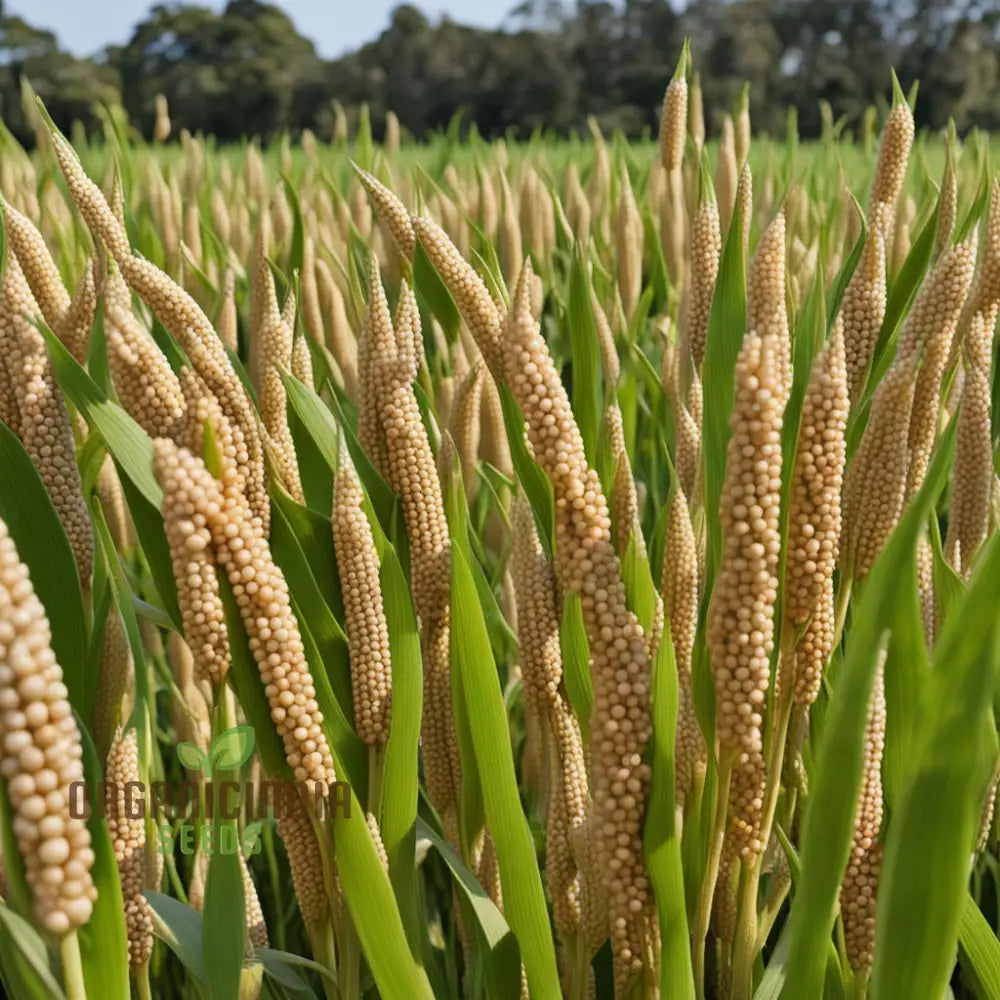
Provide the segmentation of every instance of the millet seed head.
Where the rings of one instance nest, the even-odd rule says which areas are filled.
[[[344,618],[349,650],[355,729],[362,741],[369,745],[384,743],[388,736],[391,693],[391,665],[388,631],[383,604],[378,559],[371,527],[363,507],[364,493],[342,437],[338,452],[338,468],[335,481],[332,522],[333,536],[344,607]]]
[[[791,628],[804,630],[795,651],[795,701],[800,704],[810,704],[818,694],[822,671],[832,652],[834,616],[832,578],[839,556],[841,528],[841,498],[846,455],[845,437],[849,405],[843,331],[839,318],[834,324],[830,340],[814,362],[803,403],[790,492],[784,590],[784,615]]]
[[[138,970],[149,960],[153,945],[153,926],[152,913],[143,893],[147,864],[145,817],[136,815],[136,801],[142,790],[136,729],[129,729],[123,733],[120,726],[114,736],[107,759],[105,782],[105,815],[119,873],[124,907],[130,970]]]
[[[5,523],[0,520],[0,775],[5,783],[13,834],[23,863],[36,919],[49,934],[59,937],[88,922],[97,893],[91,877],[94,855],[86,822],[70,814],[67,788],[84,779],[81,742],[61,669],[51,648],[51,633],[45,610],[34,592],[27,568],[21,561]]]

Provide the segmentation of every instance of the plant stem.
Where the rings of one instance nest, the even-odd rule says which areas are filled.
[[[143,964],[136,976],[136,987],[139,1000],[152,1000],[149,978],[149,962]]]
[[[853,570],[852,566],[847,566],[842,574],[840,590],[838,595],[835,613],[834,640],[832,648],[836,649],[842,639],[848,607],[853,585]]]
[[[586,941],[583,933],[579,933],[574,936],[569,950],[572,957],[571,978],[568,992],[570,1000],[587,1000],[588,992],[590,963],[587,951]]]
[[[775,671],[780,686],[775,703],[775,722],[771,734],[765,777],[765,791],[760,840],[766,846],[769,842],[781,786],[781,778],[790,720],[794,703],[794,677],[783,677],[782,667],[790,668],[794,666],[793,654],[795,637],[790,629],[782,629],[782,647],[779,651]],[[748,867],[741,868],[740,920],[735,943],[732,984],[732,1000],[742,1000],[751,996],[753,962],[758,935],[757,922],[757,898],[762,860],[757,856]]]
[[[692,963],[698,1000],[705,1000],[705,945],[724,841],[729,790],[735,754],[730,750],[723,750],[720,755],[712,836],[705,874],[698,899],[692,927]]]
[[[752,975],[758,932],[757,899],[761,858],[757,856],[750,861],[742,861],[739,882],[739,919],[734,945],[731,978],[731,1000],[750,1000],[752,993]]]
[[[376,820],[380,820],[380,806],[383,771],[384,755],[382,747],[376,744],[369,747],[369,758],[367,811],[375,816]]]
[[[87,996],[84,979],[81,956],[77,932],[74,928],[60,939],[59,946],[60,962],[63,974],[63,983],[67,1000],[87,1000]]]

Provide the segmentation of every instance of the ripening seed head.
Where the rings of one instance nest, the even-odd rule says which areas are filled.
[[[164,438],[154,441],[154,471],[166,495],[183,496],[194,505],[209,530],[216,560],[227,576],[248,637],[250,649],[258,668],[276,729],[283,742],[286,758],[297,780],[328,787],[335,779],[333,760],[322,726],[323,716],[316,700],[316,692],[283,572],[275,565],[268,544],[239,489],[232,489],[235,473],[224,469],[222,485],[212,477],[201,460]]]
[[[245,924],[248,938],[253,948],[268,948],[269,942],[267,929],[262,909],[254,882],[241,849],[239,855],[244,896]]]
[[[320,849],[314,825],[307,807],[298,795],[287,798],[286,807],[277,821],[279,833],[284,843],[300,912],[307,927],[311,929],[321,927],[326,918],[329,907],[327,895],[324,887],[326,883]]]
[[[107,759],[105,783],[105,815],[118,869],[124,907],[130,970],[138,970],[149,960],[153,945],[153,924],[151,910],[143,894],[147,864],[145,820],[143,815],[137,816],[133,796],[139,793],[141,779],[136,730],[129,729],[123,733],[120,726],[114,736]]]
[[[868,573],[897,522],[905,499],[909,459],[907,446],[919,357],[913,354],[908,358],[898,357],[876,389],[865,431],[845,475],[843,501],[843,544],[841,550],[841,565],[853,571],[854,579],[860,579]]]
[[[846,456],[845,434],[849,407],[844,343],[841,322],[836,320],[829,342],[814,362],[802,409],[790,493],[786,555],[784,599],[785,618],[792,627],[804,630],[795,651],[795,698],[798,704],[810,704],[818,694],[822,671],[832,652],[834,634],[833,573],[839,557],[841,526],[841,497]]]
[[[357,375],[360,387],[358,414],[358,434],[361,444],[378,471],[384,475],[388,461],[379,411],[381,401],[389,390],[384,378],[386,370],[379,360],[396,357],[398,350],[389,309],[376,256],[371,254],[369,265],[369,291],[368,310],[364,320],[357,356]]]
[[[48,933],[58,937],[89,922],[96,893],[90,873],[95,860],[86,821],[70,814],[67,789],[84,778],[81,741],[62,674],[51,647],[51,633],[45,610],[34,592],[27,568],[20,560],[5,523],[0,520],[0,777],[5,782],[12,831],[22,860],[36,918]]]
[[[920,351],[922,356],[916,384],[909,434],[909,461],[907,485],[907,497],[914,495],[922,483],[927,470],[937,431],[942,381],[963,305],[971,287],[975,270],[976,242],[975,237],[945,252],[931,272],[913,310],[917,313],[912,323],[908,320],[900,335],[899,352]]]
[[[649,659],[641,626],[627,606],[620,564],[611,541],[611,517],[597,474],[587,463],[582,438],[564,387],[530,307],[531,264],[525,261],[506,322],[506,379],[524,414],[528,441],[537,460],[552,482],[555,504],[555,570],[561,589],[578,591],[591,650],[594,685],[594,702],[591,727],[597,867],[605,880],[617,977],[623,980],[642,966],[641,915],[651,904],[650,889],[643,860],[641,829],[650,769],[641,757],[650,733],[649,700]]]
[[[235,274],[231,267],[226,270],[224,285],[223,299],[217,322],[219,336],[225,347],[231,351],[236,352],[238,348],[238,319],[235,298]]]
[[[131,309],[121,309],[117,303],[105,300],[105,331],[108,349],[108,362],[113,384],[120,402],[133,419],[152,437],[178,438],[182,431],[186,416],[186,407],[179,381],[166,357]]]
[[[386,225],[401,255],[412,263],[416,244],[416,237],[409,213],[402,201],[387,187],[371,174],[354,164],[355,170],[362,184],[367,191],[379,215]]]
[[[684,74],[680,71],[671,81],[667,88],[663,104],[659,128],[660,160],[666,171],[674,172],[679,171],[682,164],[687,127],[688,107],[688,86]]]
[[[122,618],[116,606],[112,604],[109,608],[104,626],[99,680],[94,700],[91,733],[99,753],[104,753],[111,744],[115,729],[122,714],[122,700],[134,669],[133,658]]]
[[[696,370],[701,370],[707,339],[709,317],[717,279],[722,245],[718,207],[713,195],[701,199],[692,224],[689,278],[683,318],[683,334],[689,346]]]
[[[161,508],[175,579],[185,638],[194,656],[197,680],[206,679],[214,686],[221,684],[230,666],[230,649],[224,609],[220,593],[210,528],[205,514],[199,510],[201,498],[178,468],[168,463],[161,463],[156,466],[157,477],[163,493]]]
[[[46,324],[55,332],[70,308],[71,298],[64,285],[58,269],[40,232],[28,217],[19,212],[7,201],[2,202],[5,234],[26,278]]]
[[[981,313],[977,314],[970,332],[965,357],[965,378],[959,411],[945,550],[949,562],[959,576],[968,577],[973,561],[989,532],[990,502],[993,474],[993,461],[991,427],[991,336],[986,330]]]
[[[531,508],[527,500],[519,494],[513,498],[511,505],[512,542],[510,558],[510,567],[516,599],[519,660],[523,681],[527,710],[538,720],[546,719],[558,699],[562,673],[556,581],[538,535]]]
[[[763,782],[763,716],[770,675],[769,661],[774,642],[774,619],[780,539],[781,439],[783,399],[780,348],[771,337],[763,337],[751,330],[746,336],[736,363],[736,395],[730,423],[732,434],[728,448],[726,476],[720,502],[723,552],[708,611],[707,637],[716,687],[717,737],[721,746],[738,754],[732,781],[739,797],[730,799],[735,824],[741,829],[741,850],[745,856],[757,856],[765,846],[759,841],[761,814],[757,793]]]
[[[13,427],[44,483],[73,548],[81,581],[85,587],[89,586],[93,560],[93,533],[76,458],[73,430],[61,391],[56,381],[48,351],[42,336],[28,318],[38,316],[38,308],[15,255],[7,250],[5,257],[0,289],[0,350],[14,393],[14,407],[19,422]]]
[[[353,697],[355,730],[365,744],[374,745],[385,742],[388,736],[391,692],[391,665],[388,630],[383,606],[378,557],[370,524],[363,507],[364,493],[345,444],[341,438],[334,492],[332,524],[335,550],[344,606],[345,630],[347,634]]]
[[[856,406],[864,387],[886,311],[886,250],[881,228],[875,223],[868,232],[859,262],[845,290],[840,310],[843,326],[850,402]]]
[[[882,863],[883,847],[878,839],[883,817],[883,794],[881,768],[885,742],[886,712],[883,673],[885,654],[882,650],[876,671],[865,733],[865,756],[862,787],[856,815],[853,843],[840,891],[840,902],[848,961],[854,972],[868,970],[872,966],[876,918],[876,900]]]
[[[869,198],[868,218],[873,225],[878,224],[884,232],[892,232],[896,203],[902,188],[915,132],[913,116],[905,100],[896,102],[889,115],[883,129],[876,171]]]
[[[415,233],[455,300],[494,377],[499,379],[503,371],[501,338],[502,324],[500,314],[483,281],[475,271],[464,259],[442,228],[429,219],[414,217],[412,221]]]
[[[761,337],[774,339],[774,358],[779,365],[780,391],[786,401],[791,388],[791,350],[786,298],[786,223],[784,211],[779,211],[761,237],[751,264],[747,288],[747,329],[755,331]]]
[[[695,712],[691,684],[691,670],[698,623],[699,597],[698,553],[688,502],[679,485],[674,488],[669,504],[664,543],[664,557],[661,589],[665,612],[673,644],[678,675],[678,712],[675,756],[676,760],[675,779],[677,800],[682,803],[690,789],[695,766],[706,761],[707,749]]]

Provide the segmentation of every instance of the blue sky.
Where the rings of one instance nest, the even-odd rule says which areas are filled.
[[[89,55],[110,43],[120,43],[128,38],[133,27],[154,4],[148,0],[114,0],[110,3],[97,5],[81,0],[7,0],[5,6],[8,14],[20,16],[33,25],[52,30],[62,46],[79,55]],[[278,4],[287,11],[301,33],[314,39],[321,54],[328,57],[340,55],[377,36],[388,24],[389,14],[402,0],[277,0]],[[492,27],[497,26],[517,0],[417,0],[416,4],[434,21],[445,13],[457,21]],[[216,8],[225,7],[225,0],[198,0],[201,4]]]

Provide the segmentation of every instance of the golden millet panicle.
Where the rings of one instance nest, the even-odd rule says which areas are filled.
[[[368,309],[364,321],[357,358],[357,375],[360,387],[358,406],[358,436],[365,451],[377,470],[385,476],[388,460],[379,409],[389,389],[385,379],[386,370],[379,359],[396,357],[397,348],[391,317],[376,257],[371,255],[369,263],[369,292]]]
[[[612,492],[612,518],[615,529],[615,543],[620,558],[624,558],[630,537],[634,536],[641,551],[646,551],[640,523],[638,498],[626,447],[622,413],[617,403],[612,403],[605,409],[604,432],[611,460],[615,469]]]
[[[503,371],[502,322],[500,314],[483,281],[471,266],[466,262],[443,230],[433,221],[423,218],[413,218],[413,226],[417,236],[452,295],[483,355],[491,374],[500,382]]]
[[[678,802],[682,805],[691,788],[695,769],[707,761],[706,745],[694,708],[691,675],[694,648],[698,624],[699,594],[698,557],[694,532],[686,496],[678,483],[669,502],[664,543],[664,557],[661,590],[663,602],[673,644],[678,677],[678,710],[676,739],[675,792]]]
[[[344,619],[349,651],[355,728],[362,741],[369,745],[384,743],[388,737],[391,691],[391,666],[388,631],[383,604],[379,571],[379,561],[370,524],[363,508],[364,493],[343,438],[338,449],[338,468],[335,481],[332,523],[333,535],[344,606]]]
[[[194,657],[196,679],[209,681],[214,687],[220,685],[230,666],[230,646],[212,546],[212,538],[206,515],[202,510],[203,498],[199,495],[197,483],[175,473],[171,466],[157,462],[156,471],[163,494],[161,510],[171,558],[186,641]]]
[[[14,428],[45,485],[71,544],[82,584],[88,588],[93,564],[93,533],[76,459],[73,431],[63,397],[55,378],[45,341],[28,317],[37,316],[38,310],[16,257],[8,251],[5,255],[0,291],[0,350],[13,390],[19,422]]]
[[[714,187],[717,195],[721,225],[724,231],[728,231],[733,217],[740,168],[737,162],[735,146],[735,135],[732,117],[728,114],[723,118],[719,142],[718,160],[716,170]]]
[[[171,630],[167,635],[166,648],[168,661],[182,699],[172,699],[171,715],[178,741],[192,742],[207,754],[211,740],[210,691],[206,691],[195,680],[194,656],[183,637]]]
[[[122,701],[128,682],[134,671],[133,657],[122,618],[116,606],[112,603],[109,608],[104,626],[99,680],[94,700],[91,733],[99,754],[107,753],[122,713]]]
[[[889,115],[883,129],[876,171],[869,197],[868,216],[870,225],[879,227],[885,235],[894,232],[896,202],[902,189],[915,132],[913,116],[905,100],[896,102]]]
[[[950,141],[947,148],[947,158],[938,201],[938,215],[935,230],[933,257],[938,257],[949,245],[953,236],[956,222],[958,197],[957,190],[957,178],[954,166],[954,156]]]
[[[774,621],[780,536],[782,392],[780,348],[771,337],[765,338],[750,330],[745,337],[736,365],[734,407],[730,421],[732,433],[728,448],[726,476],[720,502],[723,552],[708,611],[707,637],[716,687],[716,734],[723,753],[735,754],[730,810],[731,820],[744,858],[759,855],[765,845],[759,841],[764,780],[763,717],[770,676],[769,659],[774,645]]]
[[[694,499],[698,492],[701,453],[701,397],[702,389],[700,379],[696,376],[692,378],[690,387],[691,407],[686,406],[680,389],[681,377],[680,365],[686,363],[677,346],[669,342],[665,345],[661,377],[662,383],[670,405],[674,423],[675,435],[674,462],[680,484],[686,496]]]
[[[421,723],[423,753],[429,793],[448,826],[455,825],[454,808],[460,788],[460,766],[453,722],[450,668],[450,540],[438,472],[410,378],[408,362],[389,357],[376,359],[377,376],[389,390],[380,400],[380,419],[384,433],[389,484],[400,499],[409,544],[411,585],[415,609],[419,620],[424,661],[424,711]]]
[[[238,319],[235,298],[235,273],[230,266],[226,271],[224,282],[223,299],[217,322],[219,336],[224,346],[235,353],[238,348]]]
[[[106,454],[97,477],[95,489],[116,550],[123,553],[135,546],[135,533],[118,474],[111,454]],[[0,391],[2,391],[2,381],[0,381]],[[0,374],[4,369],[0,365]]]
[[[875,391],[868,420],[861,442],[845,473],[843,500],[843,533],[840,564],[858,580],[867,574],[899,519],[905,501],[908,464],[907,445],[919,356],[913,355],[909,358],[897,358]]]
[[[239,854],[244,895],[245,919],[246,930],[250,942],[253,948],[267,948],[269,944],[268,933],[258,894],[242,850]]]
[[[53,330],[80,365],[85,364],[89,346],[90,336],[97,310],[97,292],[92,261],[88,261],[80,278],[68,311]]]
[[[608,388],[616,386],[620,376],[620,362],[615,344],[614,334],[608,321],[607,316],[592,287],[590,293],[591,305],[597,338],[601,356],[605,384]]]
[[[684,74],[680,71],[671,81],[667,88],[663,104],[659,128],[659,143],[661,163],[667,171],[676,172],[680,170],[682,164],[687,128],[688,106],[688,86]]]
[[[914,310],[921,309],[918,318],[912,325],[909,320],[901,333],[899,350],[904,356],[907,351],[920,351],[922,355],[917,378],[909,434],[909,454],[907,497],[914,495],[922,483],[927,470],[937,431],[942,380],[962,307],[971,286],[975,271],[976,241],[974,237],[946,251],[930,274]]]
[[[849,393],[852,406],[857,404],[863,391],[886,310],[886,251],[882,230],[875,223],[867,234],[861,257],[844,293],[839,314],[843,322]]]
[[[594,795],[596,862],[605,880],[617,978],[622,986],[642,965],[644,918],[652,901],[644,865],[641,830],[650,769],[641,756],[650,734],[649,697],[649,661],[642,628],[627,607],[619,562],[612,543],[608,505],[595,471],[587,465],[582,438],[563,385],[530,308],[531,262],[525,261],[506,324],[506,378],[524,413],[528,439],[536,458],[552,482],[555,500],[555,569],[562,591],[575,590],[580,594],[584,620],[591,646],[594,693],[591,746]]]
[[[416,243],[416,237],[409,213],[402,201],[387,187],[371,174],[355,165],[355,169],[361,182],[371,198],[376,210],[388,229],[401,255],[408,261],[413,262]]]
[[[885,741],[886,709],[883,674],[885,656],[884,649],[879,655],[865,733],[865,756],[862,786],[856,814],[853,843],[840,891],[840,907],[843,920],[847,958],[854,973],[865,973],[872,966],[876,918],[876,901],[884,848],[878,839],[883,817],[883,794],[881,768]]]
[[[477,362],[457,389],[449,417],[449,430],[460,459],[464,487],[467,499],[471,502],[478,490],[477,460],[479,451],[480,429],[480,406],[485,372],[481,362]]]
[[[105,245],[113,257],[121,264],[120,259],[131,255],[126,229],[119,222],[100,189],[86,174],[73,148],[63,135],[50,126],[53,149],[70,191],[71,195],[88,227]]]
[[[834,633],[833,575],[839,555],[841,528],[841,496],[846,456],[845,434],[849,407],[844,339],[839,318],[833,325],[830,340],[814,362],[803,404],[790,491],[784,591],[784,613],[787,624],[802,632],[795,649],[795,702],[810,705],[818,694],[822,672],[832,652]]]
[[[301,382],[309,388],[314,388],[314,377],[311,352],[305,336],[301,331],[294,334],[291,362],[291,373]]]
[[[763,338],[773,340],[772,354],[778,366],[779,392],[786,401],[791,388],[791,348],[786,301],[786,221],[784,211],[779,211],[762,235],[755,252],[750,268],[747,286],[747,328]]]
[[[689,95],[689,105],[688,126],[690,134],[695,143],[699,158],[704,145],[706,132],[705,127],[703,97],[699,73],[694,73]]]
[[[530,505],[519,493],[511,502],[512,540],[510,558],[510,567],[516,598],[518,650],[527,711],[538,720],[547,722],[559,697],[562,672],[556,581],[539,539]]]
[[[50,253],[42,235],[29,218],[16,210],[9,202],[2,201],[5,234],[12,251],[17,257],[35,300],[47,325],[56,332],[71,305],[71,298],[64,285],[58,269]]]
[[[98,187],[86,175],[74,151],[64,137],[53,131],[53,146],[73,198],[89,227],[105,244],[117,263],[125,280],[179,344],[218,399],[225,415],[244,432],[251,459],[245,472],[247,496],[254,513],[260,518],[266,532],[269,521],[269,503],[261,443],[251,402],[218,336],[204,312],[190,295],[166,274],[149,261],[132,255],[127,236]]]
[[[321,927],[327,917],[329,905],[325,887],[326,883],[319,844],[312,820],[300,795],[288,796],[285,807],[277,821],[279,833],[285,846],[299,908],[307,929],[315,930]]]
[[[162,351],[133,312],[106,301],[105,312],[105,332],[108,349],[108,363],[115,391],[123,407],[149,436],[178,438],[185,424],[186,408],[179,381]]]
[[[305,332],[317,344],[325,344],[326,340],[317,274],[315,244],[312,234],[308,233],[304,236],[300,285],[302,322]]]
[[[317,704],[314,684],[305,656],[297,622],[292,611],[287,582],[274,561],[260,527],[252,517],[233,470],[224,470],[222,485],[211,476],[201,460],[164,438],[154,441],[154,470],[165,494],[184,495],[194,503],[210,531],[216,559],[226,573],[249,638],[250,649],[259,670],[275,726],[283,742],[286,758],[297,780],[328,787],[335,781],[333,760],[322,727],[323,715]]]
[[[256,371],[258,390],[258,408],[272,446],[281,480],[290,495],[300,503],[304,502],[295,447],[287,418],[287,396],[281,372],[290,368],[292,360],[293,340],[292,330],[278,309],[273,276],[266,258],[261,254],[254,274],[255,296],[260,304],[259,326],[253,331],[259,342]]]
[[[620,180],[615,226],[615,239],[617,266],[617,279],[626,317],[631,319],[638,304],[642,288],[643,224],[627,173],[623,170]]]
[[[503,278],[511,286],[516,279],[524,256],[524,250],[520,222],[518,217],[516,197],[511,190],[506,176],[502,170],[499,175],[502,195],[502,211],[497,238],[498,250]]]
[[[689,279],[685,286],[685,305],[682,318],[681,332],[694,363],[696,370],[700,370],[704,359],[710,311],[718,273],[722,245],[718,207],[711,191],[707,190],[702,196],[692,224]]]
[[[945,550],[946,558],[960,576],[967,577],[974,559],[989,532],[990,500],[993,475],[993,463],[991,425],[991,334],[984,325],[982,314],[977,313],[968,338],[965,354],[965,381],[962,391],[958,421]]]
[[[397,354],[408,363],[410,380],[416,379],[421,366],[425,360],[421,320],[415,295],[409,283],[404,279],[400,284],[396,310],[393,320]],[[475,356],[479,356],[477,348]]]
[[[145,817],[136,814],[142,790],[136,730],[130,729],[123,733],[120,726],[115,734],[107,759],[105,785],[105,815],[118,869],[124,906],[130,968],[134,973],[149,960],[153,945],[153,922],[149,905],[143,894],[147,863]]]
[[[224,414],[244,435],[249,455],[248,467],[241,471],[245,480],[247,497],[254,515],[260,518],[266,533],[270,512],[261,441],[252,404],[218,336],[203,312],[191,297],[149,262],[131,257],[121,263],[122,273],[133,289],[146,303],[154,314],[185,351],[193,366],[217,398]]]
[[[51,649],[51,634],[45,611],[33,589],[27,568],[20,560],[5,523],[0,520],[0,735],[2,739],[0,774],[5,783],[13,832],[31,892],[35,917],[47,932],[58,937],[88,922],[97,893],[90,876],[95,857],[85,820],[71,816],[66,788],[84,779],[81,742],[61,670]]]

